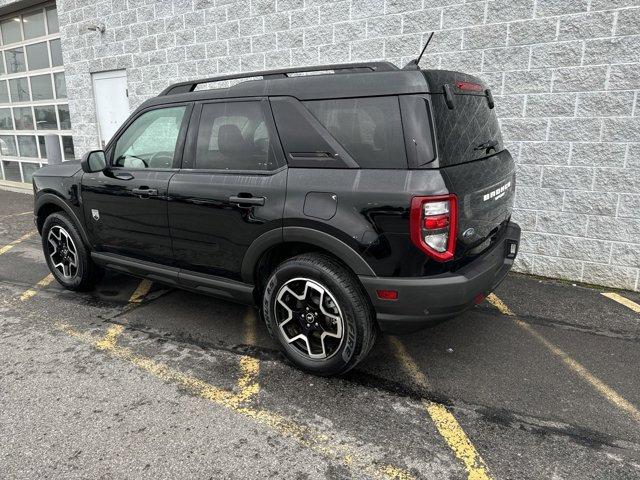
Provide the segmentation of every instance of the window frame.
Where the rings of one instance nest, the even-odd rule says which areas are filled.
[[[177,171],[180,167],[184,153],[185,141],[194,105],[193,102],[177,102],[151,106],[135,111],[127,120],[116,132],[108,143],[104,150],[109,170],[120,171]],[[143,115],[148,112],[161,109],[180,107],[182,106],[186,107],[176,142],[172,167],[166,168],[152,168],[136,169],[128,167],[118,166],[114,164],[114,155],[117,142],[130,126]]]
[[[187,135],[187,139],[180,169],[186,172],[191,173],[228,174],[239,174],[274,175],[287,167],[283,151],[269,103],[268,97],[245,97],[241,98],[225,98],[200,101],[196,102],[192,113]],[[197,150],[197,143],[203,109],[205,105],[223,103],[239,103],[242,102],[259,102],[265,121],[270,139],[273,144],[276,164],[276,168],[269,170],[215,169],[193,168],[195,161]]]

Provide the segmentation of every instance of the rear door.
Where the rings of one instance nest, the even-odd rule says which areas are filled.
[[[259,98],[205,102],[196,106],[189,131],[182,169],[170,180],[169,193],[172,200],[168,207],[169,221],[176,261],[181,268],[194,272],[240,280],[242,259],[251,243],[263,233],[281,228],[286,191],[287,171],[281,147],[278,141],[268,100]]]
[[[515,165],[509,152],[505,149],[491,93],[479,78],[457,72],[441,71],[424,71],[431,93],[427,107],[431,112],[435,141],[437,161],[423,166],[428,168],[432,165],[440,168],[450,192],[456,194],[458,199],[458,225],[456,257],[473,256],[486,248],[500,236],[512,213],[515,183]]]
[[[101,172],[85,173],[82,178],[81,191],[86,225],[93,245],[97,251],[104,251],[158,263],[170,264],[174,261],[167,216],[167,196],[169,180],[178,171],[191,105],[179,104],[168,107],[154,108],[139,113],[116,137],[107,150],[108,168]]]

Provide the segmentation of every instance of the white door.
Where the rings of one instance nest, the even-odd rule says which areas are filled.
[[[104,148],[113,135],[121,125],[129,116],[129,107],[126,70],[116,70],[114,71],[102,72],[92,74],[92,79],[94,92],[100,144]]]

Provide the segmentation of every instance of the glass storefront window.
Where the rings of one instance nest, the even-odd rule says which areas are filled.
[[[25,56],[23,47],[19,47],[11,49],[5,51],[5,55],[7,66],[7,73],[11,74],[14,73],[18,73],[26,71],[26,67]]]
[[[46,42],[42,42],[26,46],[26,50],[28,63],[28,68],[31,72],[31,70],[36,70],[50,67],[49,61],[49,57]]]
[[[58,129],[58,125],[56,115],[56,111],[54,106],[34,106],[35,121],[36,125],[36,129],[41,130],[54,130]]]
[[[19,151],[19,156],[22,157],[37,158],[38,156],[36,140],[36,137],[31,135],[18,135],[17,140]]]
[[[44,75],[40,75],[31,77],[31,82],[32,96],[34,101],[38,100],[42,100],[53,99],[53,90],[51,80],[51,76],[48,74]]]
[[[75,156],[73,140],[71,136],[62,136],[63,155],[66,160],[71,160],[75,159]]]
[[[5,180],[17,182],[21,182],[20,169],[20,164],[16,161],[3,161],[3,166],[5,174]]]
[[[66,101],[67,96],[59,31],[59,23],[56,6],[50,3],[46,6],[38,7],[31,6],[19,12],[0,18],[0,163],[7,166],[6,177],[14,181],[30,182],[32,174],[46,161],[46,153],[45,136],[53,134],[60,143],[65,160],[75,159],[75,151],[72,137],[61,133],[68,133],[72,129],[69,112],[69,106]],[[24,2],[32,4],[37,2]]]
[[[47,7],[46,11],[48,30],[48,34],[59,33],[59,26],[57,12],[56,7]]]
[[[21,28],[21,20],[19,16],[15,16],[0,22],[0,28],[2,35],[2,41],[4,45],[22,41]]]
[[[66,82],[64,73],[55,73],[54,78],[56,93],[56,98],[60,99],[61,98],[67,98],[66,86]]]
[[[47,158],[46,148],[45,137],[43,136],[38,136],[38,141],[40,152],[40,158]]]
[[[60,125],[60,129],[71,129],[71,124],[69,110],[69,105],[58,105],[58,112]]]
[[[0,111],[0,130],[13,130],[13,124],[11,112],[11,108],[2,108]]]
[[[44,13],[42,9],[25,14],[23,16],[23,25],[24,35],[25,39],[31,39],[42,36],[46,35],[44,16]]]
[[[51,58],[52,66],[61,66],[63,63],[62,53],[61,48],[61,44],[59,39],[50,41],[51,54]]]
[[[0,80],[0,103],[9,103],[9,96],[7,88],[7,84],[5,80]]]
[[[0,154],[8,156],[17,156],[17,151],[16,147],[15,138],[13,135],[0,135]]]
[[[22,78],[9,79],[9,84],[11,96],[11,102],[21,102],[30,100],[27,78],[22,76]]]
[[[31,107],[20,107],[18,108],[13,108],[14,112],[15,124],[17,130],[34,130],[34,125]]]

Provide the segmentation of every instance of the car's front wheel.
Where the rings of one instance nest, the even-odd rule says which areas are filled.
[[[288,358],[303,370],[320,375],[335,375],[347,372],[365,357],[374,344],[376,332],[372,309],[356,276],[329,256],[314,253],[300,255],[285,261],[276,268],[267,282],[263,298],[263,314],[270,334],[277,341]]]
[[[92,263],[88,249],[84,245],[76,227],[70,219],[63,213],[53,213],[45,220],[42,231],[42,241],[43,251],[48,266],[52,274],[61,285],[70,290],[86,290],[92,287],[97,279],[98,267]]]

